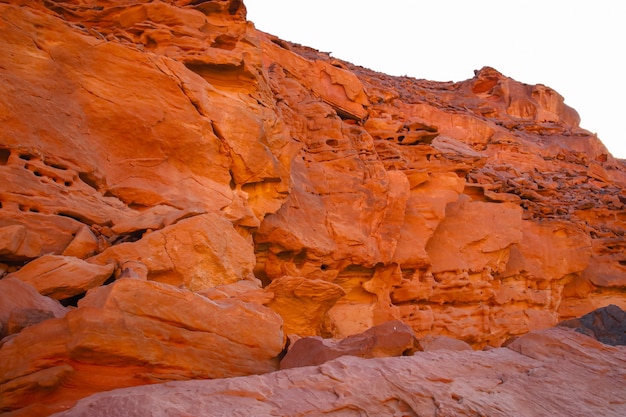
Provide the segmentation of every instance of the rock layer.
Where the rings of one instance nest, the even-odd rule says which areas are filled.
[[[466,81],[444,83],[383,75],[256,30],[240,0],[189,1],[5,0],[0,3],[0,114],[3,128],[0,143],[0,282],[20,296],[0,306],[4,338],[0,347],[2,411],[42,416],[96,390],[167,380],[260,373],[275,369],[286,340],[306,336],[343,339],[396,319],[408,325],[417,338],[453,337],[476,347],[499,346],[506,340],[612,304],[626,309],[625,206],[626,165],[612,156],[596,136],[578,126],[579,117],[558,93],[546,86],[523,84],[485,66]],[[197,327],[203,319],[186,306],[199,304],[214,328],[241,333],[234,339],[248,340],[233,359],[222,356],[199,365],[200,372],[178,362],[186,348],[196,352],[218,343],[212,332]],[[132,302],[115,292],[124,287],[141,296]],[[40,297],[15,283],[33,283]],[[165,299],[168,311],[153,303]],[[31,347],[37,340],[43,357]],[[114,348],[115,337],[126,342]]]
[[[291,369],[266,375],[222,380],[174,382],[97,394],[79,402],[77,406],[57,417],[141,416],[146,415],[175,417],[193,415],[229,416],[268,415],[302,416],[307,414],[337,416],[355,415],[450,416],[580,416],[599,415],[614,417],[622,416],[626,408],[623,393],[626,388],[626,351],[621,347],[607,347],[594,340],[570,330],[551,329],[523,336],[508,348],[500,348],[489,351],[449,351],[422,352],[410,357],[368,359],[346,356],[319,366]]]

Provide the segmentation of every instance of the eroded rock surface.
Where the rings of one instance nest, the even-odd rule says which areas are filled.
[[[47,318],[62,317],[67,313],[67,309],[62,306],[58,301],[40,294],[35,287],[23,281],[13,277],[6,277],[0,280],[0,336],[3,337],[9,334],[17,333],[15,330],[23,328]]]
[[[411,355],[420,347],[411,328],[402,322],[395,320],[375,326],[360,334],[353,335],[341,340],[325,339],[318,337],[305,337],[295,341],[280,363],[280,369],[286,369],[314,365],[319,365],[336,358],[347,355],[368,358]]]
[[[278,358],[283,346],[282,319],[269,308],[236,300],[211,300],[187,290],[156,282],[126,278],[109,285],[92,290],[79,302],[79,308],[71,310],[62,318],[45,321],[25,329],[3,345],[0,351],[0,409],[5,411],[20,408],[24,415],[37,413],[37,405],[42,404],[48,414],[68,406],[76,400],[92,393],[124,386],[133,386],[172,380],[217,378],[266,373],[278,369]]]
[[[0,3],[0,178],[0,284],[11,292],[0,293],[3,342],[0,347],[2,412],[43,416],[97,390],[176,379],[203,378],[266,372],[275,368],[287,338],[310,336],[341,340],[395,320],[405,323],[420,340],[461,340],[475,348],[499,346],[505,341],[612,304],[626,310],[625,164],[612,156],[596,136],[579,127],[579,116],[548,86],[523,84],[485,66],[466,81],[445,83],[383,75],[256,30],[240,0],[123,0],[5,0]],[[242,339],[254,338],[235,359],[215,358],[193,371],[190,364],[177,364],[186,349],[209,352],[216,341],[196,326],[204,319]],[[124,285],[139,295],[132,303],[114,294]],[[166,315],[156,303],[163,296],[172,302]],[[210,319],[184,308],[199,303]],[[81,357],[94,348],[90,336],[106,351]],[[231,371],[209,373],[223,365]]]
[[[266,375],[222,380],[174,382],[97,394],[81,401],[72,409],[57,417],[142,416],[150,413],[155,416],[209,415],[214,416],[276,415],[297,416],[309,414],[335,416],[355,415],[450,416],[580,416],[598,415],[620,417],[626,410],[623,393],[626,388],[626,350],[622,347],[610,347],[570,330],[551,329],[523,336],[508,348],[500,348],[488,351],[464,351],[442,350],[418,353],[409,357],[367,359],[345,356],[319,366],[290,369]]]
[[[595,310],[579,318],[569,320],[559,323],[559,326],[572,328],[581,333],[595,338],[603,343],[611,345],[626,345],[626,312],[617,306],[610,305],[605,307]]]

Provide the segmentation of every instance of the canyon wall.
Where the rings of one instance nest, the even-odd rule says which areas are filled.
[[[0,176],[0,335],[0,411],[44,415],[73,405],[76,400],[97,391],[174,380],[239,376],[277,371],[287,340],[308,336],[342,339],[395,319],[409,326],[416,337],[447,336],[465,341],[476,349],[499,346],[509,339],[612,304],[626,308],[626,165],[612,156],[597,136],[579,127],[579,116],[548,86],[523,84],[485,66],[466,81],[445,83],[384,75],[256,30],[240,0],[110,0],[0,0]]]

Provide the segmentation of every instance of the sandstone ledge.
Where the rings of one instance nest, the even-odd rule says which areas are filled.
[[[96,394],[79,402],[73,409],[54,415],[58,417],[141,416],[173,416],[196,415],[229,416],[268,415],[299,416],[310,414],[334,416],[358,415],[451,416],[487,415],[492,416],[579,416],[600,415],[610,417],[621,417],[626,410],[623,393],[626,388],[626,350],[622,347],[607,347],[592,339],[569,330],[550,329],[523,336],[508,348],[501,348],[488,351],[449,351],[422,352],[410,357],[368,359],[346,356],[319,366],[285,370],[267,375],[209,381],[173,382]]]

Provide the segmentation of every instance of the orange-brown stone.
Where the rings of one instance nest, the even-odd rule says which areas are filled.
[[[475,348],[499,346],[506,341],[611,304],[625,308],[626,164],[612,156],[597,136],[579,126],[580,116],[551,87],[521,83],[485,66],[466,81],[445,83],[384,75],[259,31],[247,19],[242,0],[124,0],[6,0],[0,3],[0,179],[0,287],[2,332],[1,353],[0,412],[45,416],[88,394],[117,387],[179,379],[230,376],[273,371],[286,341],[308,336],[343,339],[397,319],[423,340],[461,340]],[[233,355],[216,355],[216,349],[232,349]],[[45,294],[63,301],[67,310]],[[228,330],[244,345],[228,338]]]
[[[159,283],[126,278],[93,290],[79,303],[79,308],[72,310],[63,318],[53,319],[28,327],[4,344],[0,350],[0,409],[7,411],[29,406],[24,412],[38,405],[57,410],[91,393],[115,388],[174,380],[198,378],[217,378],[270,372],[278,368],[278,356],[283,346],[282,319],[268,308],[235,300],[213,301],[190,291]]]

